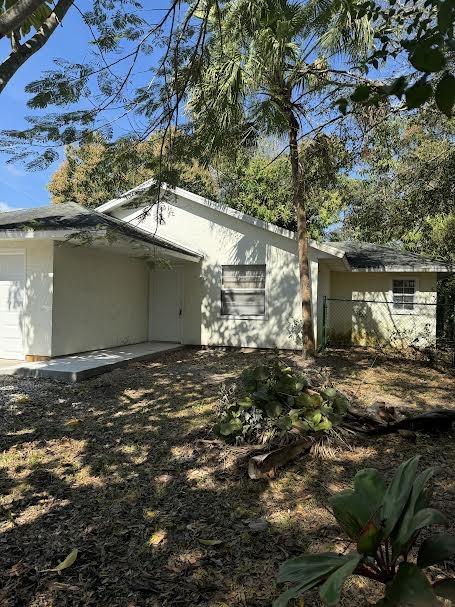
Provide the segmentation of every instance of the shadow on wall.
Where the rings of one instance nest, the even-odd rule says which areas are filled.
[[[412,346],[419,347],[426,347],[435,345],[436,339],[436,306],[415,303],[413,311],[394,312],[391,305],[386,299],[383,292],[384,301],[367,302],[352,300],[328,300],[326,335],[328,344],[371,346],[384,345],[396,348],[402,348]]]
[[[18,310],[18,323],[22,333],[22,341],[24,354],[31,354],[47,356],[51,354],[52,320],[52,280],[47,272],[39,272],[27,273],[25,285],[18,281],[11,285],[8,295],[8,310]]]
[[[185,269],[185,307],[184,330],[186,343],[259,347],[299,348],[299,340],[289,335],[295,335],[295,320],[301,317],[299,302],[297,251],[297,243],[293,240],[212,208],[176,196],[172,205],[163,204],[164,224],[158,226],[157,235],[178,241],[192,248],[200,248],[205,257],[197,277],[194,270]],[[221,297],[222,267],[224,265],[244,265],[267,264],[266,290],[266,319],[237,319],[221,317]],[[150,232],[156,228],[153,209],[146,227]],[[196,293],[200,293],[199,311],[200,317],[198,323],[196,308]],[[175,209],[169,212],[168,207],[173,205]]]
[[[209,264],[203,265],[202,271],[203,293],[201,312],[202,331],[211,345],[258,347],[299,348],[298,340],[291,335],[298,302],[298,275],[290,266],[288,257],[275,247],[269,247],[268,243],[252,240],[244,236],[231,249],[226,257],[226,264],[235,265],[257,265],[265,263],[267,268],[265,293],[266,301],[265,318],[235,319],[221,316],[221,300],[222,268],[221,264],[213,265]]]

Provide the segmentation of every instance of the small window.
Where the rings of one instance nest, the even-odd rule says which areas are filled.
[[[222,267],[221,311],[221,316],[252,317],[263,317],[265,314],[265,297],[266,265],[242,265],[234,266],[230,265]]]
[[[414,300],[416,288],[416,280],[411,280],[402,279],[398,280],[393,280],[393,308],[396,310],[414,310]]]

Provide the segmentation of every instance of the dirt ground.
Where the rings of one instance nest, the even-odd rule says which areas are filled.
[[[455,447],[452,434],[433,436],[416,435],[415,442],[397,435],[353,444],[352,448],[327,459],[303,457],[287,466],[271,481],[250,481],[243,468],[233,465],[224,448],[211,441],[210,429],[222,383],[233,381],[245,367],[275,354],[188,350],[165,354],[158,361],[131,366],[83,383],[70,386],[51,381],[0,377],[0,607],[137,607],[141,606],[266,607],[277,595],[275,576],[282,560],[309,550],[344,550],[349,547],[325,505],[328,495],[347,486],[358,468],[375,465],[387,476],[404,459],[420,453],[423,465],[439,465],[433,503],[455,521],[454,479]],[[455,406],[455,376],[416,363],[378,360],[372,368],[372,356],[364,352],[338,352],[319,358],[317,365],[337,387],[353,392],[367,404],[377,401],[405,404],[418,409]],[[345,587],[342,606],[364,606],[378,598],[378,589],[356,578]],[[77,546],[79,554],[73,566],[60,573],[43,571],[56,566]],[[314,594],[305,600],[305,607],[321,605]],[[301,364],[297,356],[286,356],[294,364]],[[208,546],[206,540],[219,540]]]

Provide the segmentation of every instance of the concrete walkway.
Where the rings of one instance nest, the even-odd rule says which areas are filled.
[[[54,358],[47,361],[30,363],[19,361],[10,361],[0,360],[0,375],[15,375],[25,377],[41,377],[73,382],[79,381],[108,372],[116,368],[124,366],[133,361],[146,361],[159,356],[162,352],[182,349],[183,345],[167,342],[146,342],[138,344],[113,348]]]

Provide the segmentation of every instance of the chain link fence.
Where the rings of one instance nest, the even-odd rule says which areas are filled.
[[[407,357],[422,357],[432,362],[436,361],[455,366],[455,306],[432,302],[395,302],[372,300],[354,300],[330,298],[325,297],[323,303],[322,326],[322,348],[354,346],[378,348],[391,354],[398,353]]]

